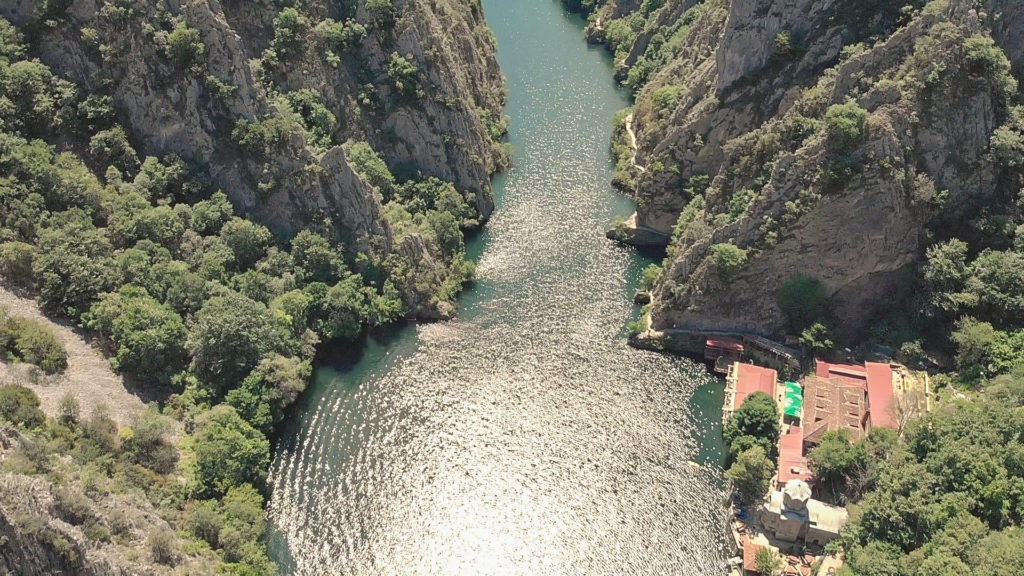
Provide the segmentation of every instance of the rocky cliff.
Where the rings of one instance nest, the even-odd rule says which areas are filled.
[[[857,340],[917,271],[929,245],[964,223],[1013,202],[1017,192],[992,150],[992,136],[1008,119],[1018,91],[1023,43],[1019,2],[943,0],[907,4],[850,0],[765,2],[754,0],[711,0],[702,3],[668,0],[664,3],[646,2],[625,19],[633,33],[619,35],[631,49],[616,46],[627,81],[639,90],[631,119],[638,143],[635,166],[625,166],[622,181],[635,191],[638,207],[632,226],[619,232],[641,243],[670,243],[665,269],[653,290],[652,325],[741,329],[780,335],[790,329],[775,299],[778,288],[797,276],[810,276],[825,285],[842,335]],[[608,4],[598,14],[609,14],[617,8]]]
[[[0,480],[0,573],[20,575],[64,574],[86,576],[156,575],[182,573],[202,575],[213,574],[215,559],[201,551],[182,552],[175,542],[169,553],[173,555],[175,567],[164,565],[154,557],[146,535],[159,531],[173,534],[173,528],[143,496],[112,494],[94,485],[85,490],[71,475],[66,475],[60,485],[49,482],[45,477],[23,473],[34,473],[35,458],[47,449],[33,445],[40,440],[32,440],[13,428],[0,428],[0,460],[5,468]]]
[[[3,370],[0,386],[0,574],[277,574],[267,552],[264,501],[272,431],[305,387],[317,343],[327,341],[345,350],[370,327],[404,318],[451,318],[454,298],[474,267],[465,261],[464,232],[482,224],[493,208],[489,176],[504,164],[502,107],[505,95],[490,36],[477,0],[49,0],[0,2],[0,283],[37,298],[47,315],[65,315],[99,343],[105,357],[83,342],[69,343],[68,394],[41,403],[31,389],[11,384],[20,373],[39,385],[38,371]],[[79,406],[77,378],[97,380],[90,366],[109,364],[140,394],[161,404],[133,415],[127,404],[108,411],[102,404],[120,401],[121,378],[99,378],[99,391]],[[147,300],[141,315],[108,308],[124,331],[107,322],[103,306],[129,293]],[[227,359],[207,363],[235,370],[230,376],[215,369],[200,378],[206,350],[222,349]],[[226,431],[233,446],[202,439]],[[236,318],[257,328],[223,329]],[[252,354],[244,353],[236,338],[248,339]],[[81,350],[94,362],[75,364]],[[218,333],[193,337],[207,325]],[[219,317],[203,324],[204,311]]]
[[[434,176],[454,183],[483,220],[493,209],[488,179],[501,160],[489,120],[500,123],[504,92],[491,38],[476,2],[388,2],[388,14],[370,14],[364,2],[305,2],[292,20],[274,1],[131,2],[106,0],[40,3],[24,0],[12,4],[6,16],[32,33],[42,62],[83,87],[86,93],[109,94],[132,142],[142,154],[161,156],[172,152],[192,163],[230,196],[238,211],[260,221],[285,238],[308,226],[328,233],[360,252],[382,254],[390,251],[390,232],[381,218],[380,196],[354,172],[338,144],[350,139],[368,140],[393,168],[411,178]],[[324,107],[332,117],[319,141],[303,131],[303,106]],[[394,55],[408,61],[416,90],[398,95],[389,71]],[[288,96],[304,89],[302,103]]]

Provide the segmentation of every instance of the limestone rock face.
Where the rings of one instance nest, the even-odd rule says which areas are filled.
[[[692,22],[677,55],[652,76],[638,95],[632,128],[637,134],[635,185],[638,207],[634,226],[675,235],[664,275],[653,290],[653,328],[672,326],[744,330],[779,336],[786,328],[774,295],[781,285],[799,274],[819,278],[833,298],[842,335],[856,339],[885,306],[906,272],[915,270],[924,257],[930,221],[964,218],[975,205],[1004,193],[989,144],[993,133],[1005,120],[1016,83],[974,62],[965,47],[971,38],[1000,47],[1018,78],[1024,69],[1024,32],[1019,3],[992,0],[983,10],[966,1],[933,2],[911,14],[885,10],[860,14],[841,1],[790,0],[769,3],[752,0],[707,3],[684,12],[683,21]],[[843,150],[828,138],[825,115],[829,107],[850,100],[866,112],[866,125],[856,142]],[[746,262],[735,271],[721,270],[712,255],[714,245],[730,243],[746,251]],[[678,13],[681,0],[667,0],[661,13]]]
[[[125,2],[97,0],[74,0],[60,18],[38,24],[42,61],[90,91],[105,90],[112,94],[119,117],[135,147],[147,155],[177,154],[210,174],[214,184],[226,192],[238,211],[261,222],[285,239],[302,228],[315,228],[343,241],[355,251],[379,254],[390,250],[390,231],[382,220],[379,194],[355,175],[340,149],[318,150],[295,125],[264,146],[242,146],[234,133],[240,122],[257,122],[280,115],[282,103],[271,101],[265,82],[273,80],[282,92],[314,87],[338,121],[334,142],[355,138],[369,141],[392,167],[412,176],[435,176],[452,182],[475,205],[482,220],[493,209],[488,178],[501,161],[483,118],[500,120],[504,94],[491,37],[476,3],[461,0],[441,3],[413,0],[396,3],[396,19],[392,26],[372,26],[362,2],[353,15],[327,1],[309,3],[303,50],[283,64],[281,78],[255,64],[274,39],[274,21],[282,7],[271,0],[225,0]],[[316,24],[331,16],[365,24],[369,33],[342,58],[332,61],[327,50],[314,41]],[[199,33],[204,52],[191,66],[177,64],[168,52],[169,30],[178,19]],[[387,84],[387,68],[393,54],[404,54],[416,67],[421,91],[406,99],[397,98]],[[32,2],[20,2],[9,16],[20,26],[36,18]],[[360,90],[374,94],[376,103],[358,103]]]
[[[392,28],[375,26],[361,2],[354,18],[370,30],[357,55],[333,65],[316,54],[308,54],[301,67],[283,69],[278,79],[285,90],[318,89],[331,110],[359,110],[358,114],[349,114],[339,123],[338,142],[353,138],[367,141],[382,154],[394,172],[440,178],[453,183],[475,205],[482,220],[494,210],[489,176],[505,162],[493,142],[484,118],[500,121],[505,94],[502,77],[496,61],[494,41],[477,2],[429,2],[420,0],[395,3],[400,16]],[[399,88],[388,77],[388,67],[394,55],[403,58],[419,70],[415,86]],[[313,13],[339,20],[344,16],[330,2],[310,2]],[[357,102],[368,79],[378,106],[358,108]]]

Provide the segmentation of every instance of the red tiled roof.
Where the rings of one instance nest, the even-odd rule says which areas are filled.
[[[812,476],[803,453],[803,428],[796,426],[791,426],[788,432],[780,437],[779,443],[778,474],[777,482],[782,485],[793,479],[799,479],[810,482]]]
[[[816,373],[819,377],[826,378],[837,378],[847,382],[863,384],[866,382],[868,376],[867,372],[863,366],[847,364],[836,364],[827,362],[820,360],[816,360]]]
[[[734,406],[737,410],[749,395],[758,391],[764,392],[774,399],[777,374],[775,370],[749,364],[739,363],[736,374],[737,380]]]
[[[742,540],[743,550],[743,567],[745,571],[758,573],[756,566],[756,554],[763,546],[751,542],[748,536],[744,535]]]
[[[827,378],[819,374],[802,380],[804,387],[804,415],[801,422],[806,443],[815,444],[819,443],[823,434],[829,430],[848,429],[854,441],[860,439],[864,431],[862,427],[866,413],[864,383],[837,377]]]
[[[866,362],[867,376],[868,406],[871,425],[896,429],[897,425],[892,377],[892,367],[887,363],[878,363]]]
[[[744,348],[743,344],[735,340],[723,338],[710,338],[706,340],[706,347],[720,349],[729,350],[737,352],[743,352]]]

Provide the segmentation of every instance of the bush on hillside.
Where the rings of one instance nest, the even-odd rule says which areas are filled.
[[[14,359],[35,365],[48,373],[59,372],[67,367],[67,354],[63,345],[49,326],[28,318],[6,317],[6,310],[1,310],[0,315],[0,348]]]
[[[41,426],[45,421],[45,415],[39,407],[40,401],[37,395],[31,389],[18,385],[2,385],[0,389],[0,417],[13,424],[31,429]]]

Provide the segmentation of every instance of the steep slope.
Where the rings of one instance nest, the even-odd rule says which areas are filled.
[[[19,387],[23,365],[0,369],[0,526],[0,573],[149,574],[181,573],[275,574],[266,546],[263,503],[271,454],[270,437],[306,386],[320,341],[344,352],[357,345],[365,329],[404,318],[444,319],[454,315],[453,299],[474,269],[465,259],[464,233],[482,224],[493,207],[488,179],[504,162],[503,81],[495,63],[493,42],[476,1],[356,0],[289,2],[251,1],[24,0],[0,6],[0,282],[38,299],[40,312],[65,325],[77,324],[97,341],[105,359],[63,328],[48,346],[64,342],[71,354],[67,371]],[[21,350],[36,330],[4,331],[4,349]],[[160,406],[124,403],[122,378]],[[75,388],[84,366],[104,377]],[[48,385],[41,401],[32,388],[39,384],[66,383],[74,394]]]
[[[77,0],[43,15],[29,2],[18,3],[13,23],[36,30],[41,61],[91,92],[109,93],[133,143],[149,156],[173,153],[199,165],[229,196],[237,209],[287,236],[306,226],[331,227],[336,236],[363,251],[388,251],[389,238],[371,189],[356,177],[340,148],[323,149],[351,138],[369,140],[393,167],[407,167],[411,176],[434,176],[453,182],[474,203],[481,218],[492,210],[488,180],[499,160],[483,117],[500,119],[503,91],[492,44],[479,10],[461,2],[438,3],[406,2],[395,7],[387,22],[375,21],[361,2],[306,2],[297,22],[283,21],[274,2],[113,2]],[[318,150],[301,132],[295,114],[279,96],[309,86],[338,121]],[[422,94],[404,102],[386,82],[391,53],[407,55],[415,65],[414,76],[423,79]],[[362,32],[339,41],[322,28],[330,16]],[[272,44],[278,51],[256,68],[272,80],[263,86],[250,65]],[[240,124],[260,122],[265,129],[259,138],[246,138],[236,130]],[[442,31],[448,28],[461,31],[468,40],[454,46]],[[185,46],[180,39],[182,30],[199,32]],[[266,121],[287,120],[271,126]]]
[[[753,0],[686,2],[645,2],[624,18],[626,33],[602,22],[627,72],[622,76],[639,91],[632,116],[638,139],[637,167],[625,165],[619,181],[636,190],[636,233],[626,228],[619,234],[638,243],[670,244],[665,270],[654,289],[653,327],[735,328],[774,335],[803,328],[788,321],[776,301],[776,291],[799,276],[810,276],[823,284],[841,334],[856,341],[909,290],[913,291],[927,247],[937,240],[973,234],[976,253],[989,246],[993,237],[978,231],[996,213],[1015,223],[1018,176],[997,154],[991,140],[1001,127],[1011,131],[1021,63],[1020,7],[1018,3],[945,0],[907,5],[853,0],[764,4]],[[615,8],[603,6],[595,23]]]

